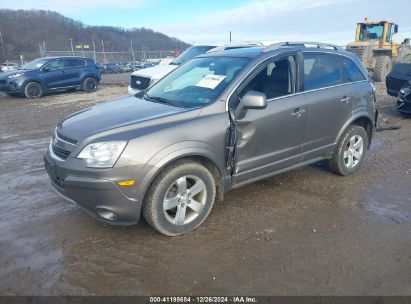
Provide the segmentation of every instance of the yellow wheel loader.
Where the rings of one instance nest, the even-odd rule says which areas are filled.
[[[355,42],[349,43],[347,46],[347,50],[356,54],[361,60],[369,71],[372,71],[372,74],[375,81],[385,81],[385,77],[391,70],[393,64],[400,62],[411,63],[411,55],[410,40],[406,39],[402,42],[398,41],[397,32],[398,34],[398,25],[389,21],[380,21],[374,22],[366,20],[363,22],[357,24],[356,35]]]

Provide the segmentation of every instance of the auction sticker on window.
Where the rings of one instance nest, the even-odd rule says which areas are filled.
[[[205,75],[196,85],[197,86],[206,88],[213,89],[221,83],[221,82],[227,77],[223,75],[219,75],[207,74],[209,75]]]

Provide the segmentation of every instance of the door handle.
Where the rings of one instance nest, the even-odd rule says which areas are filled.
[[[298,118],[302,116],[305,112],[305,110],[303,109],[298,108],[294,110],[291,114],[293,117]]]
[[[340,98],[340,101],[346,104],[350,101],[352,97],[350,96],[344,96],[344,98],[343,96],[341,100]]]

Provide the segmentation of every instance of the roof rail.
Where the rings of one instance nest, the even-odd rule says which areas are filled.
[[[317,42],[305,41],[298,41],[296,42],[281,42],[270,45],[263,49],[263,52],[266,52],[278,49],[284,47],[304,47],[325,48],[337,50],[341,50],[342,48],[338,46],[333,44]]]
[[[207,53],[211,53],[216,52],[227,49],[240,48],[245,48],[252,47],[263,46],[262,42],[244,42],[242,43],[234,43],[224,44],[213,48],[208,51],[207,52]]]

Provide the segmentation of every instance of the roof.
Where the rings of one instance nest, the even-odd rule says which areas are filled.
[[[356,56],[351,53],[346,51],[340,47],[335,45],[331,44],[316,42],[307,42],[303,41],[301,42],[283,42],[277,43],[264,47],[253,47],[233,49],[216,52],[208,53],[198,56],[199,57],[237,57],[250,58],[252,59],[264,54],[280,53],[286,51],[292,51],[296,52],[304,50],[318,52],[318,51],[338,54],[343,55],[350,57],[356,61]]]
[[[90,58],[78,56],[53,56],[51,57],[47,57],[37,58],[40,59],[44,59],[48,60],[57,59],[74,59],[72,58],[79,59],[90,59]]]

